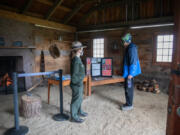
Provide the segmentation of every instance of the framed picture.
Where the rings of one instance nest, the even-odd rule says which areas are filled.
[[[102,77],[112,77],[113,75],[113,59],[111,58],[102,58],[101,64],[102,68],[101,73]]]
[[[86,59],[86,75],[91,75],[91,59],[92,58],[88,57]]]
[[[111,58],[95,58],[87,57],[86,60],[86,75],[91,75],[93,77],[112,77],[113,73],[113,59]]]
[[[91,76],[94,77],[100,77],[101,75],[101,58],[91,58]]]
[[[91,71],[91,76],[94,77],[100,77],[101,75],[101,63],[93,63],[91,66],[92,70]]]

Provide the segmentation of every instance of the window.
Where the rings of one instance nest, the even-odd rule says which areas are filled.
[[[173,35],[158,35],[157,37],[157,41],[156,56],[156,62],[172,62],[173,45]]]
[[[93,57],[104,57],[104,38],[96,38],[98,39],[93,39]]]

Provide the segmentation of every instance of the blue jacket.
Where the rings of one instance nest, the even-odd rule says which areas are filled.
[[[141,74],[141,69],[139,60],[138,55],[137,48],[135,44],[131,43],[126,49],[125,55],[124,58],[123,73],[123,77],[125,78],[129,77],[127,76],[130,75],[134,77],[140,74]]]

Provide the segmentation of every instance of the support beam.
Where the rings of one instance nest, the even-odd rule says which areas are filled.
[[[0,8],[0,16],[6,18],[8,18],[24,22],[35,24],[39,26],[40,26],[44,27],[58,30],[66,32],[70,32],[72,33],[76,31],[76,28],[74,27],[62,24],[50,21],[48,21],[46,20],[33,17],[20,14],[17,13],[4,10],[1,10]]]
[[[145,25],[158,24],[165,23],[169,23],[173,22],[173,17],[171,16],[169,17],[153,18],[148,19],[144,19],[133,21],[121,22],[117,23],[103,24],[94,26],[90,25],[92,26],[87,25],[89,26],[85,26],[79,27],[77,32],[79,33],[92,32],[105,31],[112,30],[116,30],[124,28],[127,28],[131,26]]]
[[[26,2],[24,6],[21,10],[20,13],[23,13],[27,11],[31,5],[33,0],[30,0],[26,1]]]
[[[8,11],[20,13],[20,10],[16,8],[14,8],[4,5],[0,4],[0,9],[4,10],[8,10]],[[24,14],[30,16],[36,17],[39,18],[43,18],[44,16],[40,14],[34,13],[27,11],[25,11]]]
[[[38,2],[49,6],[53,6],[53,2],[52,2],[48,0],[35,0]],[[72,10],[69,8],[61,5],[57,7],[57,8],[67,12],[70,12]]]
[[[175,26],[174,31],[174,41],[175,39],[173,46],[173,56],[171,66],[171,77],[170,75],[171,80],[170,82],[169,89],[168,93],[169,97],[167,109],[168,111],[167,116],[167,120],[166,135],[179,135],[180,133],[180,86],[179,88],[180,82],[180,64],[179,66],[180,60],[180,9],[179,4],[180,6],[180,2],[179,0],[175,0],[173,1],[174,17]]]
[[[82,3],[77,5],[69,14],[65,17],[63,22],[65,23],[63,24],[67,24],[72,18],[76,13],[78,13],[79,10],[86,4],[90,2],[94,2],[94,0],[86,0]]]
[[[107,8],[115,7],[120,5],[125,3],[121,0],[120,1],[110,2],[109,2],[95,6],[89,9],[87,13],[85,13],[87,14],[83,16],[81,20],[81,23],[83,23],[93,12],[97,10],[101,10]]]
[[[60,6],[63,1],[64,0],[56,0],[56,1],[50,9],[45,17],[45,19],[49,20],[50,18],[53,14],[57,8],[59,6]]]
[[[131,15],[132,13],[132,18],[130,19],[134,20],[134,15],[135,9],[134,11],[135,7],[134,9],[135,5],[134,7],[135,3],[134,5],[135,1],[133,0],[132,3],[131,7],[132,5],[132,10]]]
[[[160,15],[162,18],[163,14],[163,0],[160,0],[160,6],[161,4],[160,9],[161,7],[160,11]]]
[[[64,19],[63,23],[66,24],[70,21],[73,16],[86,4],[84,3],[77,5]]]

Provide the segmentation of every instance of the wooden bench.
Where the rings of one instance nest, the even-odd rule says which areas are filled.
[[[48,80],[48,105],[50,101],[50,89],[51,85],[59,85],[59,80],[49,79]],[[88,77],[86,76],[83,81],[84,83],[84,92],[87,97],[88,89],[87,91],[88,85]],[[63,82],[62,86],[63,84],[63,88],[65,86],[69,86],[70,84],[70,80],[63,80],[62,84]]]
[[[90,76],[88,78],[88,96],[91,96],[91,87],[93,86],[97,86],[101,85],[110,84],[124,82],[124,78],[121,76],[115,76],[108,78],[109,77],[103,78],[105,77],[99,78],[96,79],[98,80],[92,80]]]

